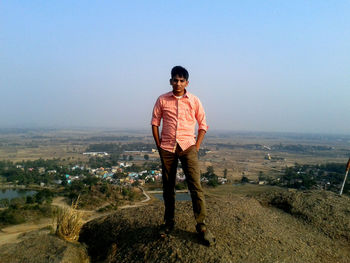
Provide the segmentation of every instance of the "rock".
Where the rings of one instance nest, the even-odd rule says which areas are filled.
[[[217,197],[207,197],[208,225],[212,233],[216,236],[217,242],[214,247],[208,247],[203,244],[196,233],[191,201],[176,202],[175,219],[176,223],[175,230],[168,236],[162,239],[158,234],[159,226],[162,222],[164,207],[162,203],[157,201],[150,205],[120,210],[111,215],[88,222],[82,228],[79,241],[86,244],[93,262],[224,262],[325,262],[347,262],[350,257],[349,245],[346,239],[339,239],[325,233],[321,225],[311,224],[302,217],[298,218],[289,212],[266,205],[252,197],[239,197],[232,195]],[[299,199],[306,205],[305,209],[317,209],[308,201],[312,193],[300,193]],[[314,198],[318,198],[323,207],[329,207],[334,200],[316,193]],[[344,210],[339,210],[340,217],[342,222],[343,215],[349,208],[349,201]],[[337,222],[335,218],[333,224],[336,228]],[[294,194],[296,193],[280,190],[287,193]]]
[[[37,230],[27,233],[18,238],[21,240],[17,243],[11,244],[6,244],[0,247],[0,262],[3,263],[46,263],[50,262],[57,263],[70,263],[79,262],[85,263],[90,262],[86,249],[84,246],[78,243],[71,243],[60,239],[55,235],[50,233],[50,229],[46,228],[45,229]]]
[[[345,239],[350,246],[350,199],[347,195],[340,196],[334,192],[326,191],[313,190],[311,191],[272,191],[261,194],[258,198],[262,200],[263,203],[279,208],[297,218],[306,222],[327,235],[333,239]]]

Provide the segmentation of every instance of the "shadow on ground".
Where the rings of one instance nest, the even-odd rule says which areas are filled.
[[[88,222],[83,226],[79,241],[86,244],[92,262],[226,262],[318,262],[325,263],[333,262],[346,263],[350,257],[350,245],[349,241],[350,223],[348,219],[350,208],[350,200],[347,196],[340,198],[333,193],[313,191],[292,193],[282,190],[254,197],[231,195],[219,197],[212,196],[207,198],[208,216],[207,220],[210,229],[216,237],[217,241],[215,247],[207,247],[201,243],[196,234],[191,202],[177,202],[175,213],[176,229],[168,236],[162,239],[159,235],[159,226],[162,222],[164,206],[160,201],[146,206],[121,210],[111,215]]]

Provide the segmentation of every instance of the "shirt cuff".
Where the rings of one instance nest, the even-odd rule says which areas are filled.
[[[154,119],[152,119],[151,124],[152,125],[159,127],[160,125],[160,120]]]
[[[198,129],[199,130],[203,130],[207,131],[209,127],[210,126],[204,125],[203,124],[199,126]]]

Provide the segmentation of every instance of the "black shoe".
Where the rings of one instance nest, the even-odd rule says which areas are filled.
[[[159,233],[161,237],[164,237],[171,233],[174,229],[174,223],[164,223],[166,224],[162,224],[160,227]]]
[[[204,223],[201,223],[196,225],[196,229],[199,235],[199,236],[204,243],[204,244],[208,246],[212,246],[215,245],[216,241],[215,237],[214,236],[209,230]]]

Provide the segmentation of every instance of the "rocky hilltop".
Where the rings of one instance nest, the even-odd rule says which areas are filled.
[[[319,191],[313,191],[301,192],[279,189],[252,196],[231,194],[223,195],[207,195],[208,220],[210,228],[217,238],[217,244],[212,247],[205,247],[195,234],[195,224],[192,213],[191,203],[182,201],[176,203],[176,229],[172,234],[165,238],[158,237],[158,226],[162,223],[163,205],[161,201],[156,201],[151,204],[140,207],[120,210],[111,215],[88,222],[83,226],[79,241],[86,244],[92,262],[226,262],[328,262],[350,262],[350,198],[345,196],[339,196],[331,192]]]
[[[28,232],[20,236],[17,243],[12,243],[6,244],[0,247],[0,263],[45,263],[49,262],[60,263],[74,263],[72,262],[87,263],[91,261],[84,246],[78,243],[68,242],[60,239],[52,233],[52,229],[49,227]]]

